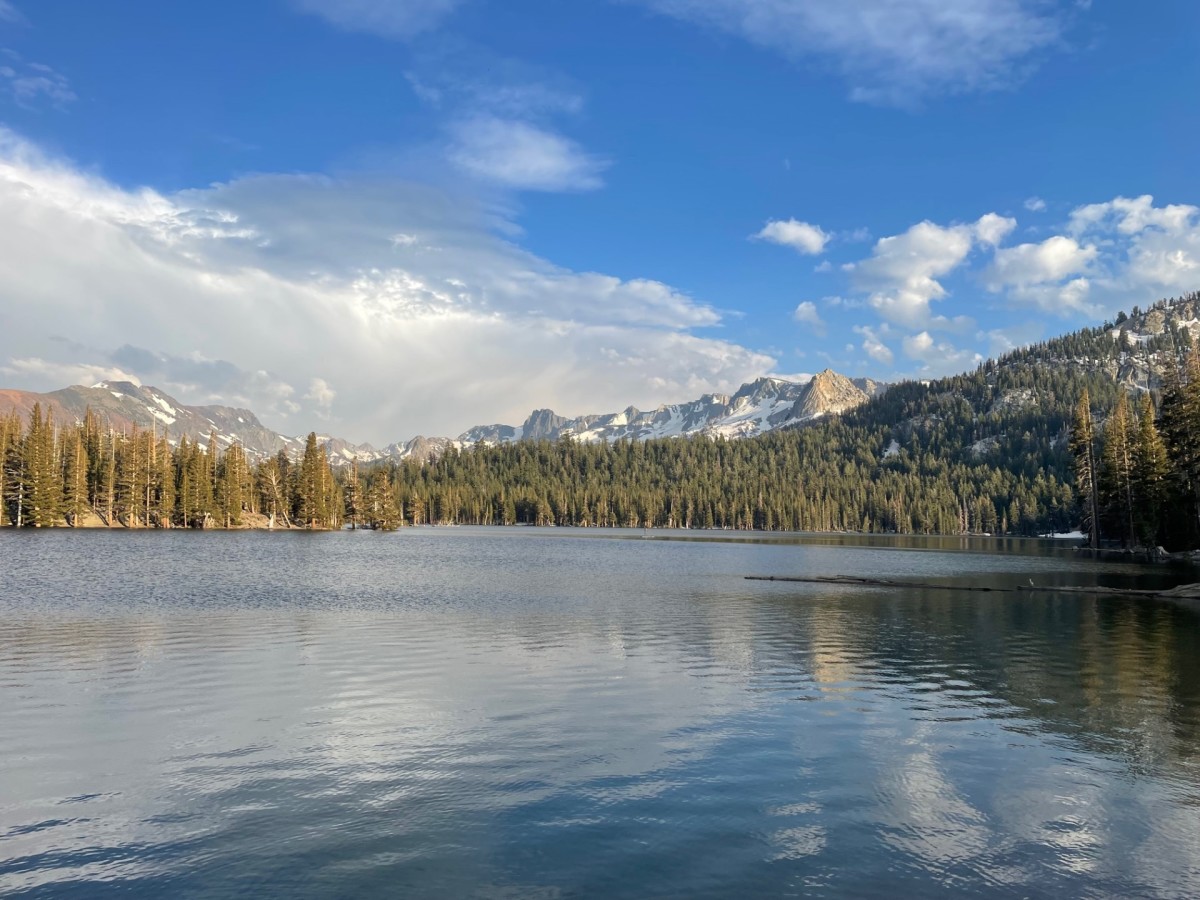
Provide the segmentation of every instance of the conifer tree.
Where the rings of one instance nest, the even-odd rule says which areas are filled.
[[[327,465],[324,450],[318,446],[316,433],[311,431],[306,440],[305,450],[299,468],[295,507],[297,520],[304,523],[306,527],[312,529],[324,527],[327,518],[325,472]]]
[[[37,527],[46,527],[57,524],[62,515],[63,499],[62,484],[53,424],[49,413],[43,416],[40,403],[35,403],[30,415],[29,425],[22,447],[24,492],[27,503],[25,517],[27,524]]]
[[[1101,469],[1099,487],[1101,502],[1110,535],[1119,536],[1123,544],[1129,545],[1135,539],[1133,496],[1134,465],[1133,436],[1126,392],[1122,390],[1117,397],[1116,403],[1105,424],[1103,435]]]
[[[1069,447],[1074,463],[1076,487],[1084,513],[1084,528],[1088,532],[1092,549],[1097,548],[1099,539],[1098,470],[1095,449],[1095,434],[1088,391],[1084,390],[1077,404],[1071,431]]]
[[[1137,436],[1134,446],[1133,485],[1136,537],[1144,545],[1152,547],[1159,543],[1163,524],[1162,517],[1165,500],[1165,490],[1170,468],[1166,447],[1156,427],[1153,402],[1149,394],[1142,394]]]
[[[74,428],[65,436],[63,458],[64,511],[68,524],[74,527],[80,524],[89,507],[88,494],[88,462],[85,448],[83,426],[79,425]]]

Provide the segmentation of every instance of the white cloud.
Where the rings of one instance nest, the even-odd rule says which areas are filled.
[[[338,393],[322,378],[312,378],[310,382],[309,391],[304,395],[303,399],[311,401],[320,416],[328,416]]]
[[[902,234],[883,238],[876,243],[872,256],[848,267],[856,287],[869,293],[869,303],[886,320],[913,328],[962,326],[965,320],[961,316],[954,321],[932,315],[931,303],[946,296],[947,291],[938,279],[952,272],[965,262],[976,245],[993,246],[1015,227],[1015,220],[988,213],[974,223],[945,227],[926,221],[914,225]]]
[[[1071,213],[1069,231],[1073,234],[1081,234],[1098,230],[1114,230],[1123,235],[1136,235],[1150,228],[1157,229],[1170,234],[1178,234],[1193,227],[1198,208],[1190,205],[1170,205],[1163,207],[1154,207],[1152,195],[1143,195],[1136,198],[1118,197],[1109,202],[1092,204],[1079,207]]]
[[[980,217],[971,230],[976,240],[980,243],[990,246],[997,246],[1016,226],[1016,220],[993,213],[987,213]]]
[[[795,59],[814,58],[831,62],[849,80],[853,99],[909,106],[928,95],[964,93],[999,88],[1020,80],[1040,53],[1059,45],[1068,14],[1040,0],[827,0],[635,0],[662,13],[729,32]]]
[[[987,342],[989,357],[996,358],[1017,348],[1027,346],[1043,336],[1044,330],[1040,320],[1013,323],[1004,327],[976,333],[976,341]]]
[[[894,355],[891,349],[884,343],[874,328],[865,326],[854,326],[854,332],[863,336],[862,347],[863,351],[873,360],[884,365],[891,365],[894,359]],[[849,344],[846,349],[852,349]]]
[[[52,362],[36,357],[26,358],[11,358],[0,364],[0,374],[16,379],[29,380],[61,386],[80,384],[88,386],[103,381],[128,381],[140,385],[140,379],[116,366],[65,362]]]
[[[1056,284],[1069,277],[1084,273],[1100,252],[1092,245],[1081,246],[1074,238],[1055,235],[1040,243],[1027,243],[997,250],[987,276],[989,289],[996,292],[1008,286],[1021,291],[1049,284]]]
[[[832,236],[818,226],[791,218],[786,220],[769,220],[766,224],[753,238],[793,248],[799,253],[809,255],[818,255],[822,253]]]
[[[815,304],[811,301],[803,301],[794,309],[793,318],[796,322],[811,326],[814,332],[820,335],[824,335],[826,331],[826,323],[822,320]]]
[[[489,53],[481,48],[440,45],[434,48],[425,48],[417,55],[406,77],[420,100],[435,108],[465,110],[515,118],[528,118],[559,114],[576,114],[582,111],[585,102],[578,90],[563,75],[518,61]]]
[[[372,33],[386,37],[406,39],[434,28],[462,4],[462,0],[292,0],[292,5],[301,12],[317,15],[345,30]]]
[[[407,77],[417,97],[441,119],[447,140],[439,152],[457,168],[483,183],[514,191],[576,191],[596,189],[602,185],[601,174],[611,162],[589,152],[561,132],[554,119],[580,114],[585,103],[582,96],[562,75],[489,53],[484,49],[457,44],[440,44],[418,52]]]
[[[1024,206],[1026,210],[1033,212],[1041,212],[1046,210],[1047,206],[1046,202],[1042,198],[1035,196],[1031,196],[1024,201]]]
[[[608,165],[607,161],[587,153],[575,142],[559,134],[528,122],[485,115],[481,115],[456,122],[451,128],[453,139],[449,157],[457,166],[478,179],[516,190],[563,191],[596,189],[602,185],[600,174]]]
[[[918,371],[922,375],[938,376],[965,371],[973,368],[983,361],[982,355],[970,349],[960,349],[948,342],[935,340],[928,330],[904,337],[901,344],[906,356],[923,364]]]
[[[68,79],[51,67],[38,63],[24,63],[18,55],[8,50],[5,55],[11,64],[0,65],[0,90],[9,94],[18,105],[27,108],[33,108],[43,101],[60,108],[77,99]],[[4,11],[0,7],[0,19]]]
[[[1067,228],[1072,240],[1086,238],[1097,251],[1088,268],[1088,278],[1073,278],[1064,288],[1065,296],[1056,299],[1060,302],[1093,312],[1106,313],[1163,297],[1195,290],[1200,286],[1200,207],[1181,204],[1155,205],[1150,194],[1134,198],[1118,197],[1111,201],[1080,206],[1071,213]]]
[[[181,390],[181,402],[226,402],[255,409],[275,429],[306,432],[321,406],[329,408],[328,431],[350,439],[388,442],[421,433],[454,435],[479,422],[519,422],[536,406],[574,414],[689,399],[708,391],[728,391],[774,367],[774,358],[730,342],[697,336],[689,329],[720,323],[717,311],[660,282],[565,270],[496,236],[497,215],[470,196],[397,181],[293,175],[262,175],[168,196],[148,189],[127,191],[46,156],[10,132],[0,135],[0,295],[5,297],[0,357],[10,387],[43,390],[114,375]],[[394,240],[397,235],[419,235],[419,243]]]

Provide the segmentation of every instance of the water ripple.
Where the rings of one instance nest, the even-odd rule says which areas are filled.
[[[743,582],[743,573],[849,572],[993,584],[1002,579],[1128,579],[1131,568],[1077,563],[1068,557],[905,552],[876,545],[633,540],[539,532],[423,529],[391,535],[0,534],[0,892],[16,896],[334,896],[555,897],[902,896],[1196,896],[1200,890],[1200,619],[1181,607],[1051,595],[1041,597]]]

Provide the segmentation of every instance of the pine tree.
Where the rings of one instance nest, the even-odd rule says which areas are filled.
[[[1137,435],[1134,446],[1133,485],[1136,538],[1145,546],[1157,546],[1163,529],[1162,513],[1165,499],[1165,490],[1170,468],[1166,447],[1155,425],[1154,404],[1149,394],[1144,394],[1142,398]]]
[[[24,460],[23,479],[27,510],[24,518],[26,523],[35,527],[47,527],[57,524],[62,517],[63,505],[62,484],[53,424],[49,413],[43,416],[40,403],[35,403],[23,444],[22,456]]]
[[[295,511],[297,520],[304,523],[307,528],[313,529],[325,526],[327,515],[326,503],[327,495],[324,475],[327,465],[324,451],[318,444],[315,432],[310,432],[306,440],[305,450],[299,468],[299,475],[296,491]]]
[[[68,523],[73,527],[78,526],[89,509],[88,492],[88,462],[85,448],[83,426],[75,426],[64,440],[63,464],[64,510]]]
[[[250,496],[250,473],[245,453],[240,444],[234,442],[223,454],[217,470],[217,486],[216,507],[224,528],[240,526],[242,521],[242,514]]]
[[[20,419],[15,412],[0,419],[0,517],[5,517],[13,524],[19,526],[23,524],[24,490],[24,465],[22,436],[23,431]]]
[[[1109,533],[1120,537],[1123,545],[1130,545],[1135,540],[1133,497],[1134,457],[1133,448],[1133,433],[1129,414],[1127,393],[1123,391],[1118,394],[1116,403],[1105,425],[1103,433],[1101,471],[1098,485],[1102,508]]]
[[[1098,469],[1095,448],[1095,433],[1091,411],[1089,391],[1084,390],[1077,404],[1071,431],[1069,447],[1073,459],[1077,490],[1084,513],[1083,527],[1089,535],[1092,548],[1097,548],[1099,539],[1098,490]]]
[[[359,476],[358,460],[354,459],[351,463],[351,470],[345,486],[345,499],[346,517],[350,524],[351,531],[357,529],[362,511],[363,502]]]

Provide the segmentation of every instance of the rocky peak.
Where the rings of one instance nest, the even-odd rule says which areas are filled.
[[[798,401],[795,418],[813,418],[829,414],[838,414],[867,402],[871,398],[847,377],[828,368],[816,374],[810,382],[805,396]]]
[[[522,437],[529,440],[550,439],[556,438],[563,427],[569,420],[556,414],[550,409],[539,409],[533,411],[522,426]]]

